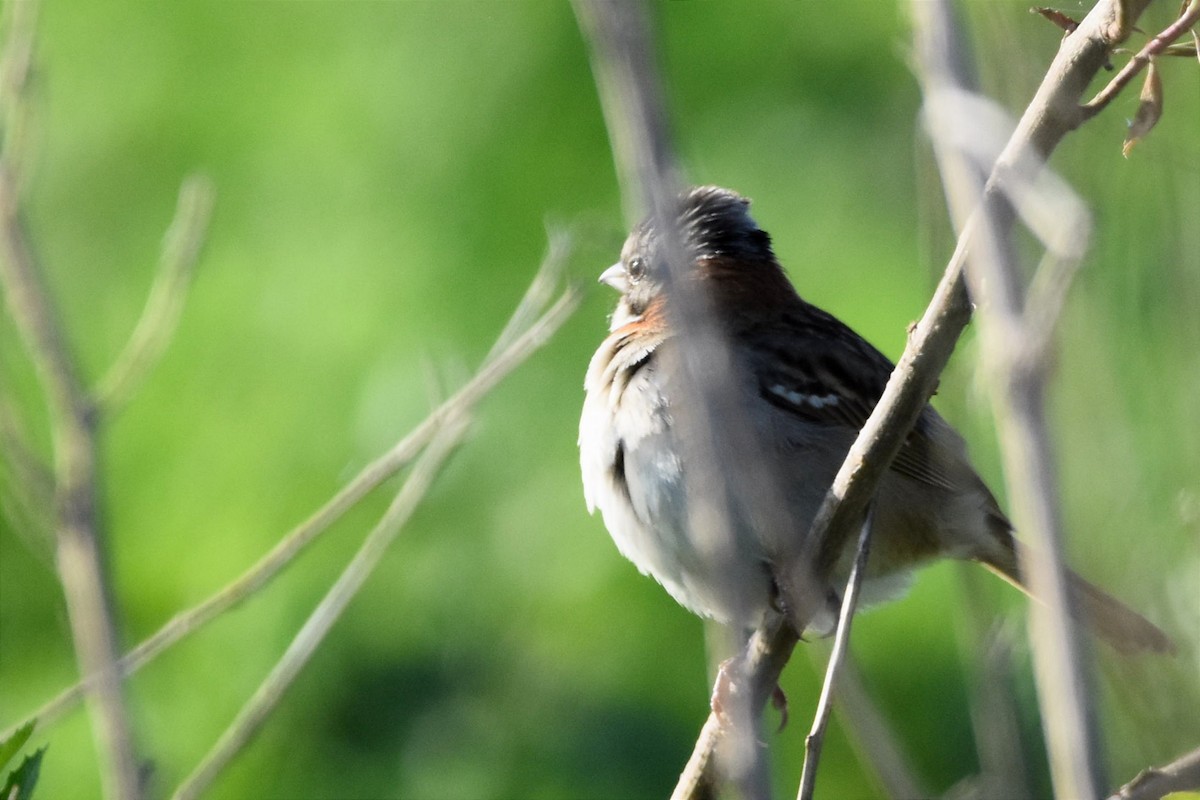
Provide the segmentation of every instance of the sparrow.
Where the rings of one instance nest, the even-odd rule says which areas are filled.
[[[680,416],[692,400],[673,369],[672,351],[679,345],[674,307],[669,307],[663,238],[649,218],[636,227],[625,242],[619,262],[604,271],[599,280],[620,292],[609,330],[587,369],[578,441],[585,499],[590,513],[599,512],[619,551],[692,613],[749,629],[783,606],[778,587],[788,575],[824,495],[893,372],[892,362],[844,323],[799,297],[773,252],[770,238],[749,215],[750,201],[732,190],[704,185],[681,194],[677,206],[677,228],[686,262],[680,278],[703,292],[710,320],[727,344],[739,415],[751,433],[750,453],[715,452],[715,464],[700,465]],[[928,404],[879,486],[872,507],[872,540],[862,597],[870,604],[902,593],[914,569],[939,557],[975,561],[1027,592],[1013,527],[969,461],[963,438]],[[688,509],[706,489],[688,481],[706,466],[706,474],[729,475],[748,454],[768,472],[784,505],[785,530],[762,530],[754,514],[731,515],[728,547],[714,548],[692,529]],[[1174,647],[1165,632],[1109,594],[1070,571],[1068,579],[1079,616],[1118,650],[1168,652]],[[851,540],[830,570],[812,564],[804,577],[821,596],[837,598],[853,557]]]

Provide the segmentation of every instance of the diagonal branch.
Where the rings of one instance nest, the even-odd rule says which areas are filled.
[[[1108,800],[1158,800],[1171,793],[1200,790],[1200,747],[1181,756],[1171,763],[1161,767],[1153,767],[1145,770],[1111,796]]]

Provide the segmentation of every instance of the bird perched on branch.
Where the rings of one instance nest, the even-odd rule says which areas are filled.
[[[752,628],[771,609],[786,610],[778,587],[797,580],[820,583],[807,589],[834,598],[846,579],[854,543],[837,544],[828,563],[796,563],[827,544],[803,550],[808,529],[847,452],[883,392],[894,365],[848,326],[799,297],[774,255],[770,238],[749,215],[749,201],[733,191],[707,185],[684,193],[678,200],[676,230],[682,268],[674,285],[667,267],[667,238],[647,219],[629,235],[618,263],[604,271],[599,280],[621,292],[609,332],[589,364],[579,438],[583,483],[589,511],[599,510],[620,551],[690,611],[725,622]],[[1024,590],[1019,551],[1010,523],[970,463],[961,436],[928,405],[878,487],[873,504],[872,542],[864,592],[881,599],[894,592],[914,567],[939,557],[977,561]],[[1170,651],[1172,642],[1159,628],[1102,590],[1070,572],[1073,601],[1084,621],[1121,651]],[[681,313],[700,313],[724,340],[727,359],[693,368],[691,384],[679,372]],[[716,542],[696,530],[695,504],[713,502],[718,495],[728,507],[723,540]],[[736,406],[719,406],[719,415],[693,413],[710,381],[725,381]],[[689,292],[702,301],[694,309],[677,300]],[[741,438],[723,438],[726,426],[742,428]],[[780,503],[777,513],[759,513],[763,503]],[[698,436],[719,444],[706,450],[695,445]],[[781,574],[799,568],[805,575]]]

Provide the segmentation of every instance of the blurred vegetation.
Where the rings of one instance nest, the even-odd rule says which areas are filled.
[[[409,2],[398,3],[46,4],[41,15],[29,227],[85,375],[96,380],[122,346],[140,311],[181,178],[200,168],[220,192],[210,237],[176,337],[158,370],[103,437],[104,500],[111,565],[129,644],[231,579],[414,423],[482,357],[538,265],[548,224],[578,223],[582,250],[571,271],[588,284],[614,258],[623,235],[615,176],[584,48],[566,3]],[[669,791],[708,709],[703,626],[623,560],[583,505],[574,446],[583,372],[614,298],[598,288],[566,330],[487,401],[472,438],[258,739],[214,788],[213,797],[662,797]],[[1163,63],[1166,115],[1128,161],[1119,152],[1137,88],[1065,142],[1054,162],[1095,210],[1095,242],[1065,317],[1053,413],[1075,566],[1177,633],[1180,658],[1127,663],[1104,651],[1104,717],[1117,781],[1200,742],[1197,633],[1200,616],[1200,71],[1191,59]],[[841,316],[895,358],[952,246],[930,157],[920,135],[903,6],[871,1],[835,5],[778,0],[746,6],[676,3],[658,5],[679,148],[692,181],[726,184],[748,195],[802,294]],[[193,766],[271,665],[385,504],[386,492],[370,499],[265,592],[164,656],[133,680],[128,695],[155,796],[170,790]],[[971,600],[1012,621],[1025,605],[990,577],[964,581],[961,567],[928,569],[905,600],[863,616],[853,639],[865,679],[926,785],[941,792],[976,771],[961,609]],[[64,606],[44,539],[0,517],[0,726],[10,725],[76,678]],[[1008,1],[966,3],[987,90],[1015,114],[1025,107],[1061,32]],[[981,470],[1003,492],[990,422],[968,339],[943,382],[938,405],[966,434]],[[82,712],[30,740],[53,745],[40,773],[42,797],[88,797],[97,794],[95,754]],[[792,794],[819,679],[801,651],[784,675],[794,724],[772,741],[780,790]],[[7,314],[0,318],[0,386],[38,435],[44,430],[36,386]],[[818,782],[824,797],[877,796],[878,790],[835,720]],[[1037,786],[1046,789],[1027,654],[1019,647],[1013,694]],[[1178,4],[1157,2],[1140,27],[1160,29]]]

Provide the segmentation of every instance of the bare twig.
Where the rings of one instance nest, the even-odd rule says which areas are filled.
[[[1102,763],[1093,705],[1089,700],[1092,679],[1073,616],[1062,552],[1063,534],[1045,412],[1046,362],[1019,358],[1025,348],[1021,307],[1014,296],[1001,301],[990,280],[981,276],[988,284],[990,301],[982,334],[985,358],[1002,390],[993,394],[1015,524],[1032,540],[1034,557],[1021,565],[1033,593],[1044,602],[1029,604],[1034,656],[1042,714],[1055,786],[1061,797],[1093,797],[1104,784]],[[990,268],[994,273],[1006,269],[1002,259]]]
[[[472,379],[387,452],[366,466],[331,499],[308,519],[289,532],[274,548],[236,579],[198,605],[176,615],[153,634],[141,642],[120,660],[121,676],[130,676],[164,651],[255,594],[266,585],[322,533],[366,495],[409,463],[432,438],[440,420],[458,413],[466,413],[531,354],[544,345],[577,307],[580,299],[579,292],[571,287],[541,317],[484,365]],[[40,727],[51,725],[74,707],[81,698],[82,685],[78,684],[65,690],[28,717],[37,719]],[[562,248],[552,249],[534,282],[537,286],[546,274],[559,275],[566,253]],[[18,727],[12,725],[1,736]]]
[[[165,350],[177,326],[197,259],[205,238],[215,198],[215,190],[210,180],[200,175],[191,175],[181,185],[175,216],[166,233],[155,279],[142,314],[126,346],[94,391],[95,402],[103,413],[110,416],[116,413],[138,389]]]
[[[174,800],[190,800],[199,796],[248,744],[277,706],[286,691],[375,568],[427,492],[435,477],[466,431],[468,419],[460,414],[437,420],[437,432],[380,521],[367,537],[353,558],[308,618],[278,662],[200,763],[173,794]]]
[[[853,615],[856,610],[861,583],[869,554],[873,515],[869,511],[863,523],[858,541],[856,555],[850,572],[841,606],[833,648],[829,660],[812,727],[805,741],[805,751],[798,800],[812,800],[821,750],[831,710],[832,696],[842,662],[848,645]]]
[[[734,373],[728,343],[720,327],[713,322],[708,299],[702,287],[685,279],[688,262],[677,220],[678,173],[667,123],[667,108],[656,64],[647,4],[604,0],[576,0],[574,8],[591,50],[592,65],[625,198],[626,216],[631,224],[648,212],[663,247],[665,264],[664,288],[671,325],[678,334],[661,354],[663,367],[690,402],[673,407],[674,424],[686,434],[676,437],[686,470],[688,535],[709,560],[728,566],[717,589],[735,624],[728,632],[732,651],[742,648],[740,625],[754,625],[760,612],[743,588],[762,579],[755,563],[753,575],[743,567],[747,560],[735,557],[734,498],[740,511],[756,516],[754,529],[778,535],[794,530],[774,477],[764,463],[755,457],[754,434],[741,411],[741,399],[731,380]],[[759,715],[748,706],[745,694],[732,696],[722,709],[733,735],[721,737],[721,772],[743,797],[759,797],[768,794],[768,777],[755,731]],[[815,582],[800,581],[787,605],[798,617],[819,606]]]
[[[516,339],[543,324],[538,319],[549,306],[551,298],[562,282],[565,266],[575,248],[575,239],[570,231],[550,227],[547,231],[547,251],[533,279],[526,290],[513,313],[483,360],[485,365],[506,357],[505,351],[512,349]]]
[[[653,214],[656,222],[670,222],[663,234],[669,238],[679,238],[674,223],[674,205],[679,176],[667,119],[667,108],[657,65],[647,5],[643,3],[623,3],[610,0],[574,0],[573,7],[581,29],[591,49],[592,68],[604,114],[624,202],[626,222],[634,225],[647,213]],[[673,247],[680,250],[680,242],[674,241]]]
[[[1118,790],[1107,800],[1158,800],[1168,794],[1175,792],[1184,792],[1200,789],[1200,747],[1185,754],[1165,766],[1148,768]]]
[[[973,116],[978,124],[969,131],[938,126],[939,135],[953,140],[958,148],[974,155],[970,163],[945,164],[944,148],[935,152],[942,171],[954,166],[969,167],[961,178],[975,181],[972,185],[978,193],[1011,126],[1002,113],[984,105],[985,101],[972,93],[979,91],[976,67],[967,54],[971,43],[963,36],[955,5],[945,0],[914,0],[908,7],[914,30],[914,71],[922,81],[926,102],[927,125],[934,126],[938,121],[931,118],[942,102],[974,103]],[[983,632],[992,628],[981,620],[992,617],[991,609],[984,609],[973,586],[978,577],[971,569],[963,569],[963,579],[970,582],[963,594],[968,603],[967,613],[958,617],[971,623],[964,651],[970,664],[975,668],[970,708],[981,769],[976,785],[983,796],[1010,794],[1015,798],[1026,796],[1016,724],[1008,704],[1004,684],[1007,649],[997,646],[1001,639]],[[1055,10],[1031,8],[1070,32],[1078,28],[1078,23]],[[968,215],[952,220],[958,226],[966,225]],[[1000,118],[985,122],[989,114]]]
[[[706,796],[715,779],[715,773],[711,761],[723,732],[722,720],[715,714],[710,714],[702,727],[691,755],[685,765],[670,796],[670,800],[692,800]],[[787,648],[789,654],[798,640],[790,631],[790,627],[784,625],[780,632],[791,640]],[[755,708],[756,713],[761,713],[761,708]],[[779,674],[786,662],[779,667]]]
[[[1181,37],[1200,20],[1200,0],[1192,0],[1175,21],[1152,39],[1113,77],[1105,87],[1081,108],[1085,120],[1093,117],[1105,108],[1150,62],[1153,57],[1163,52],[1168,46]]]
[[[17,172],[21,153],[13,150],[21,144],[18,138],[6,135],[0,165],[0,276],[9,309],[46,397],[55,454],[53,467],[57,566],[64,591],[77,660],[81,673],[90,677],[86,684],[91,705],[93,733],[100,757],[104,796],[124,799],[141,797],[131,726],[124,706],[116,658],[118,641],[102,554],[100,521],[97,513],[95,415],[46,290],[21,215]],[[24,91],[31,56],[35,7],[32,3],[10,3],[0,83],[4,88],[4,128],[10,133],[24,126]]]

